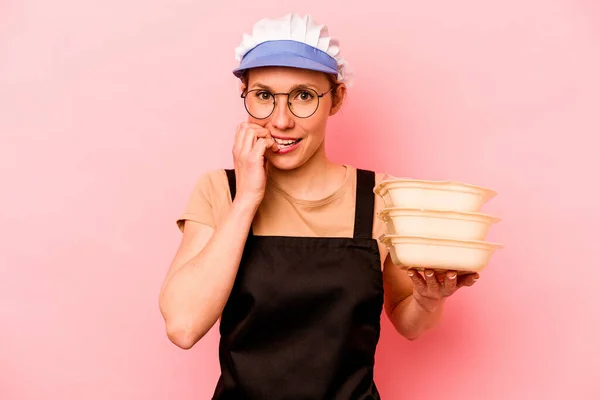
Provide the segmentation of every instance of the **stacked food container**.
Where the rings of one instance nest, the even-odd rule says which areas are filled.
[[[380,182],[374,189],[375,193],[383,198],[385,207],[378,215],[386,224],[386,233],[378,239],[388,247],[393,264],[406,268],[444,270],[455,270],[463,273],[480,271],[488,264],[491,257],[502,245],[485,241],[486,236],[491,225],[500,221],[497,217],[481,213],[482,206],[497,194],[493,190],[458,182],[440,181],[429,181],[410,179],[395,179]]]

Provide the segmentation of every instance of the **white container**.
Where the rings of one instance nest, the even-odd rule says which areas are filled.
[[[374,193],[382,197],[386,208],[403,208],[439,210],[448,210],[466,212],[479,212],[484,203],[495,196],[496,192],[483,187],[450,181],[430,181],[410,179],[394,179],[380,182],[374,189]]]
[[[386,223],[388,234],[431,237],[461,240],[473,240],[480,241],[485,239],[491,225],[500,221],[500,219],[489,215],[478,213],[468,213],[453,211],[423,210],[399,208],[385,208],[377,216]]]
[[[491,257],[496,250],[502,248],[502,245],[480,241],[464,241],[413,236],[389,235],[382,235],[379,239],[389,249],[391,258],[394,264],[403,268],[414,268],[418,270],[429,268],[435,270],[453,270],[463,272],[480,272],[489,262]]]

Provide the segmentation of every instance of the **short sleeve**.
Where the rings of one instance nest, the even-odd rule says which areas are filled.
[[[177,226],[182,232],[186,220],[190,220],[196,222],[215,228],[226,203],[231,202],[230,197],[226,174],[224,170],[214,170],[200,176],[196,182],[191,192],[184,210],[177,220]]]

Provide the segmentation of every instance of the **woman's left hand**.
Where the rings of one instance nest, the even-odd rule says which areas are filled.
[[[414,283],[413,296],[415,301],[425,310],[429,312],[435,311],[444,301],[448,297],[455,293],[460,287],[467,286],[472,286],[479,277],[478,273],[471,273],[460,275],[455,271],[436,272],[430,269],[426,269],[423,275],[414,269],[409,269],[407,273]]]

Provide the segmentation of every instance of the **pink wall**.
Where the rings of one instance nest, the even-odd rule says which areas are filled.
[[[443,325],[414,343],[400,339],[386,321],[377,360],[376,377],[385,399],[525,399],[600,398],[600,316],[595,304],[600,276],[597,237],[600,215],[597,207],[600,70],[600,8],[592,0],[539,0],[371,1],[368,8],[343,2],[253,1],[217,2],[158,0],[53,1],[11,0],[0,3],[0,317],[0,398],[9,400],[206,399],[211,394],[218,375],[216,330],[187,353],[167,341],[157,306],[158,288],[180,237],[174,223],[197,176],[205,170],[229,165],[233,128],[245,117],[233,75],[233,49],[255,18],[295,10],[330,24],[358,77],[343,113],[332,122],[328,143],[331,157],[360,166],[418,178],[454,179],[491,186],[500,193],[485,209],[504,218],[488,237],[505,245],[473,288],[461,291],[449,302]]]

